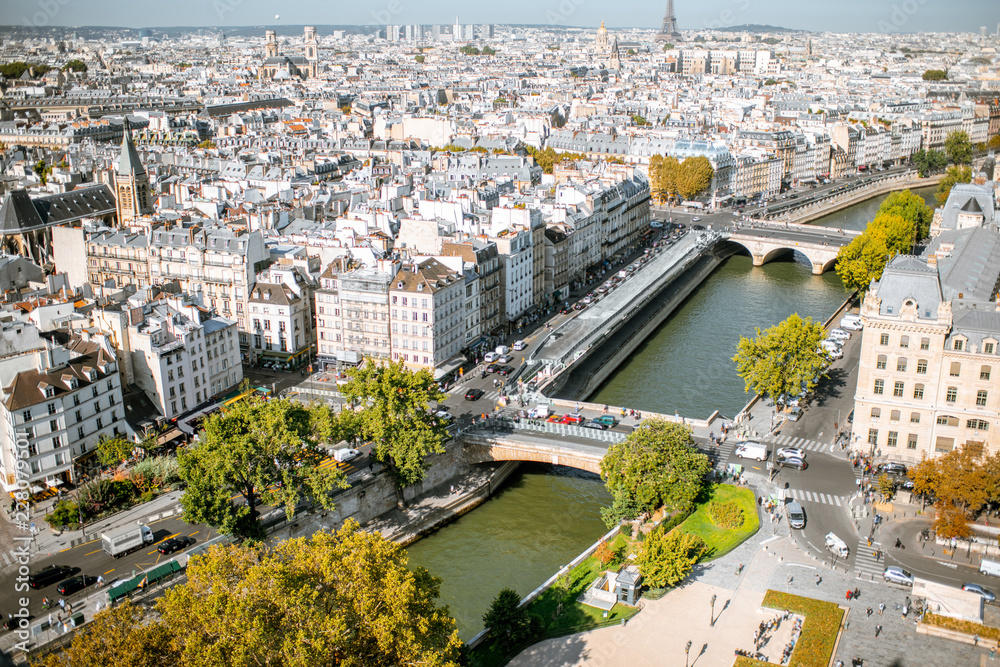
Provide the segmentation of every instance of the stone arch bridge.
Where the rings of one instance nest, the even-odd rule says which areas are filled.
[[[724,237],[747,250],[752,258],[754,266],[760,266],[782,255],[792,252],[799,252],[811,262],[813,274],[819,275],[832,268],[841,248],[848,244],[862,232],[804,225],[775,223],[753,227],[729,228],[723,232]]]

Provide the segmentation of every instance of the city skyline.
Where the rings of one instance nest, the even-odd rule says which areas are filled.
[[[517,0],[496,9],[477,7],[473,13],[467,4],[453,0],[432,3],[386,0],[366,7],[306,0],[290,3],[277,3],[260,0],[215,0],[212,4],[185,0],[137,11],[134,4],[121,1],[61,0],[44,6],[38,1],[13,3],[0,8],[0,24],[7,26],[60,27],[87,26],[109,26],[125,28],[188,27],[241,27],[259,25],[365,25],[454,23],[456,16],[464,23],[486,23],[573,27],[598,26],[603,19],[610,29],[659,28],[666,4],[665,0],[629,0],[613,5],[576,0],[536,3]],[[837,32],[976,32],[984,25],[993,34],[1000,19],[1000,5],[990,0],[957,0],[947,3],[936,0],[874,3],[852,0],[830,5],[817,3],[802,13],[802,6],[789,0],[715,0],[700,3],[676,2],[677,25],[681,31],[715,29],[750,24],[770,25],[797,30]]]

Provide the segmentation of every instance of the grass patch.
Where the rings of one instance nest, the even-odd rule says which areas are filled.
[[[836,604],[819,600],[768,590],[762,602],[762,606],[780,611],[787,610],[795,614],[804,616],[802,631],[791,656],[789,664],[798,667],[828,667],[831,660],[844,613]],[[762,667],[774,664],[739,656],[733,667]]]
[[[942,616],[928,612],[924,616],[922,622],[926,624],[967,634],[971,636],[978,634],[982,638],[1000,640],[1000,628],[989,627],[978,623]]]
[[[588,557],[570,571],[562,583],[557,582],[541,594],[538,598],[528,605],[528,613],[539,618],[543,629],[540,634],[524,645],[507,654],[490,640],[485,641],[471,653],[471,664],[475,667],[498,667],[506,664],[515,655],[528,646],[543,640],[619,623],[637,614],[639,609],[618,604],[608,614],[604,619],[602,610],[580,604],[575,600],[597,577],[600,572],[607,570],[617,570],[625,561],[630,549],[635,548],[631,539],[620,533],[608,544],[614,554],[614,560],[604,568],[594,556]],[[563,607],[557,615],[561,602]]]
[[[759,527],[759,519],[756,507],[756,500],[751,490],[726,484],[707,485],[697,500],[697,509],[678,527],[683,531],[699,536],[709,546],[703,560],[711,560],[726,554],[755,533]],[[732,504],[743,511],[744,523],[740,529],[727,529],[717,526],[710,515],[710,508],[713,503],[720,504]]]

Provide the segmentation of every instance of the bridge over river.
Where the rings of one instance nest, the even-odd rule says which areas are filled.
[[[725,228],[722,232],[723,237],[747,250],[752,257],[754,266],[760,266],[782,255],[792,252],[799,252],[811,262],[813,274],[820,275],[833,267],[840,249],[862,233],[854,230],[840,230],[793,223],[773,223],[755,222]]]

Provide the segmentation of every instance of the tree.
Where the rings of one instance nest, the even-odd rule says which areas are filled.
[[[638,126],[645,126],[650,124],[644,116],[638,115],[632,115],[631,119],[634,124]]]
[[[908,477],[914,482],[913,491],[921,496],[923,511],[927,496],[933,494],[938,485],[939,473],[936,460],[928,458],[925,456],[919,464],[910,468],[907,473]]]
[[[637,512],[650,511],[663,507],[668,511],[689,512],[704,484],[704,478],[711,466],[707,457],[696,449],[690,428],[682,425],[652,418],[639,426],[622,441],[611,445],[601,463],[601,475],[613,500],[612,506],[601,512],[606,522],[613,525],[623,518],[632,519],[638,514],[616,514],[614,510],[629,509]]]
[[[941,151],[921,149],[912,156],[912,160],[918,171],[921,177],[926,177],[932,172],[937,171],[943,168],[947,165],[947,155]]]
[[[79,59],[72,59],[65,64],[62,69],[65,71],[82,72],[87,72],[88,68],[85,62]]]
[[[448,438],[445,424],[431,413],[431,403],[441,402],[446,396],[439,388],[432,375],[427,370],[409,371],[400,361],[389,364],[366,363],[348,372],[349,380],[341,389],[342,395],[348,402],[361,408],[356,417],[357,434],[374,443],[373,453],[376,459],[387,467],[396,484],[398,502],[401,506],[406,504],[401,490],[423,480],[429,466],[428,456],[444,452],[444,443]]]
[[[964,165],[955,165],[948,168],[944,178],[939,182],[935,197],[939,206],[944,206],[954,185],[961,183],[967,183],[971,182],[972,174],[971,167]]]
[[[809,318],[803,319],[796,313],[764,332],[757,328],[755,338],[741,337],[737,345],[737,353],[733,358],[740,376],[744,379],[746,392],[751,390],[775,399],[783,395],[795,395],[812,389],[825,369],[827,360],[818,345],[825,335],[822,325]]]
[[[891,501],[896,492],[896,485],[894,480],[886,474],[882,473],[876,480],[878,492],[879,491],[885,501]]]
[[[879,207],[877,214],[895,214],[900,216],[915,227],[914,242],[925,238],[929,235],[930,225],[933,218],[933,210],[928,206],[923,198],[909,190],[903,190],[889,195]]]
[[[986,146],[990,149],[1000,149],[1000,135],[994,135],[989,141]]]
[[[690,199],[708,188],[711,184],[714,174],[714,170],[708,158],[701,156],[687,158],[681,163],[676,182],[676,191],[682,199]]]
[[[972,531],[968,524],[968,517],[965,511],[949,502],[940,502],[935,505],[935,520],[934,525],[936,537],[946,539],[964,539],[970,536]]]
[[[97,614],[84,630],[76,633],[71,644],[62,651],[49,654],[39,659],[38,664],[44,667],[105,667],[112,664],[121,667],[173,667],[178,665],[179,653],[171,643],[170,633],[158,622],[146,622],[145,612],[127,600]]]
[[[38,176],[42,184],[46,185],[48,176],[51,175],[52,167],[43,160],[39,160],[35,165],[33,169],[34,173]]]
[[[772,78],[768,78],[764,83],[765,86],[770,86],[775,85],[779,82],[776,79]]]
[[[419,64],[423,64],[425,61],[425,56],[421,54],[422,55],[418,55],[415,57],[415,61]]]
[[[116,467],[132,458],[136,445],[131,441],[121,436],[112,438],[105,438],[99,441],[97,446],[98,450],[97,456],[102,466],[109,467]]]
[[[676,585],[683,581],[708,547],[700,537],[676,529],[665,533],[661,526],[649,534],[644,541],[637,561],[645,584],[653,588],[663,588]]]
[[[614,552],[606,540],[601,540],[594,552],[594,556],[599,561],[602,566],[607,566],[614,558]]]
[[[261,503],[283,506],[289,519],[293,516],[296,504],[304,497],[328,509],[333,507],[332,491],[347,486],[342,472],[332,467],[319,467],[326,455],[320,444],[343,439],[342,424],[325,404],[304,405],[286,400],[269,400],[250,398],[238,403],[227,411],[214,413],[205,420],[203,441],[179,453],[180,475],[187,485],[181,501],[186,520],[208,523],[226,533],[255,538],[261,535],[258,507]],[[242,495],[245,504],[234,504],[230,499],[236,494]]]
[[[506,652],[524,642],[533,635],[532,618],[525,607],[520,607],[521,598],[512,588],[504,588],[496,596],[489,609],[483,616],[483,622],[485,627],[490,629],[490,635]]]
[[[945,151],[950,161],[957,165],[971,164],[972,147],[969,135],[963,131],[954,131],[949,133],[945,140]]]
[[[947,80],[948,76],[947,70],[933,69],[927,69],[922,76],[923,80],[928,81],[938,81]]]
[[[896,212],[879,212],[861,236],[855,238],[838,252],[836,271],[847,289],[852,290],[867,290],[872,281],[880,278],[885,266],[893,256],[909,251],[917,233],[915,225]]]

